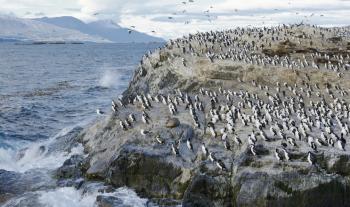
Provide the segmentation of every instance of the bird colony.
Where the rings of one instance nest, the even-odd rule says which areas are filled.
[[[168,150],[169,155],[180,161],[203,163],[211,168],[218,168],[222,172],[229,171],[243,156],[258,166],[260,161],[272,166],[299,166],[320,168],[321,157],[342,154],[349,154],[349,129],[350,115],[349,88],[344,88],[340,84],[327,82],[323,84],[315,83],[307,76],[301,81],[293,83],[276,81],[263,84],[256,80],[234,80],[243,87],[229,88],[220,87],[200,88],[198,90],[185,92],[180,89],[174,89],[164,94],[141,93],[112,102],[112,106],[115,123],[123,133],[136,133],[154,147]],[[283,25],[278,27],[264,28],[241,28],[225,31],[198,33],[174,40],[170,40],[161,50],[172,51],[172,56],[182,56],[185,68],[188,57],[205,57],[213,64],[218,61],[224,60],[265,68],[276,68],[276,70],[309,71],[325,71],[336,74],[337,78],[345,80],[350,68],[349,43],[343,41],[349,39],[347,28],[322,28],[314,26],[296,25]],[[182,134],[164,138],[156,126],[174,128],[185,125],[192,129],[192,133]],[[137,76],[144,77],[147,72],[143,65],[152,54],[149,53],[142,58]],[[174,123],[168,127],[165,123],[170,120]]]

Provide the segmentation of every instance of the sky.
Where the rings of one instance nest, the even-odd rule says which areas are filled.
[[[0,13],[25,18],[36,18],[46,16],[50,17],[65,16],[73,16],[87,22],[106,19],[111,19],[122,26],[130,28],[134,26],[136,30],[164,38],[174,38],[199,31],[219,30],[233,28],[239,26],[269,26],[281,24],[296,23],[302,22],[324,26],[339,26],[350,25],[350,0],[0,0]]]

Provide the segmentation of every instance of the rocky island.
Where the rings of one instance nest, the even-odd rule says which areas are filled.
[[[142,197],[150,198],[154,204],[161,206],[306,206],[350,206],[350,153],[349,140],[350,104],[349,100],[350,78],[350,31],[349,27],[335,28],[325,28],[307,25],[282,25],[277,27],[261,28],[238,28],[230,30],[200,33],[169,41],[165,46],[143,56],[128,87],[121,98],[113,100],[111,113],[82,131],[75,140],[83,144],[87,156],[72,156],[57,171],[58,182],[64,185],[72,185],[80,188],[85,181],[101,181],[105,183],[105,192],[124,186],[132,188]],[[118,202],[101,195],[96,201],[99,206],[118,206]]]

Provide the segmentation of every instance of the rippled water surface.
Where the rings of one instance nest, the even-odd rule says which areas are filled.
[[[0,199],[8,194],[12,195],[9,189],[10,184],[14,187],[36,182],[36,187],[29,187],[22,192],[9,202],[6,206],[24,206],[24,204],[35,206],[39,203],[45,206],[63,206],[57,201],[68,199],[70,204],[65,206],[88,206],[93,204],[95,197],[80,197],[75,195],[81,193],[72,188],[56,188],[49,172],[62,164],[64,160],[72,154],[82,152],[82,146],[77,146],[69,152],[65,152],[64,140],[70,136],[74,136],[80,127],[96,119],[96,109],[110,110],[111,99],[117,97],[126,87],[133,73],[133,70],[144,53],[162,45],[159,44],[93,44],[71,45],[18,45],[5,43],[0,45],[0,171]],[[120,189],[120,194],[128,189]],[[60,194],[62,198],[54,196]],[[142,206],[143,200],[138,203]],[[5,184],[4,180],[11,183]]]

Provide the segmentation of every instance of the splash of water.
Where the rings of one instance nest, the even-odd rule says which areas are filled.
[[[125,70],[122,70],[113,68],[105,68],[103,73],[99,81],[99,85],[102,87],[111,88],[118,88],[126,85],[127,80],[125,80],[123,79],[125,75],[124,73],[125,73]]]
[[[75,188],[71,187],[63,187],[65,188],[60,188],[52,191],[40,192],[39,201],[43,206],[56,207],[64,207],[68,206],[73,207],[91,207],[96,206],[96,197],[99,195],[109,196],[117,198],[121,201],[123,207],[124,206],[142,207],[146,206],[148,200],[138,197],[136,193],[132,190],[125,187],[119,188],[115,192],[111,193],[99,193],[96,188],[93,192],[83,194],[80,190],[76,190]]]
[[[64,161],[74,154],[83,154],[83,149],[82,145],[78,145],[70,150],[70,152],[65,152],[57,151],[49,152],[49,147],[59,138],[66,135],[73,130],[77,126],[73,126],[62,129],[58,134],[51,138],[47,140],[41,142],[37,142],[31,143],[25,147],[19,150],[8,148],[0,148],[0,169],[3,169],[9,171],[21,172],[22,173],[27,171],[31,169],[37,169],[41,168],[46,169],[54,169],[60,167]]]
[[[49,191],[43,192],[40,193],[39,202],[44,205],[42,206],[57,207],[68,207],[66,206],[75,207],[93,207],[96,199],[97,193],[91,193],[83,195],[79,191],[72,187],[62,187],[64,188],[59,188],[53,191]]]

